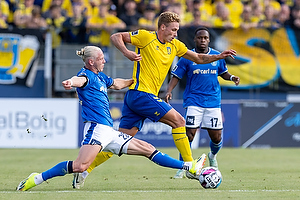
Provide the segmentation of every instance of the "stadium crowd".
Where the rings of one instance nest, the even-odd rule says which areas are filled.
[[[19,0],[0,0],[1,4],[0,21],[0,28],[5,29],[16,27],[21,29],[24,28],[48,30],[52,33],[53,41],[53,49],[63,42],[67,43],[88,44],[96,45],[104,48],[110,45],[109,37],[115,30],[130,31],[142,28],[149,30],[156,30],[157,18],[160,13],[167,10],[175,12],[179,14],[181,18],[181,27],[190,26],[202,26],[218,28],[241,28],[245,30],[255,27],[262,27],[274,29],[289,25],[293,28],[300,29],[300,0],[196,0]]]

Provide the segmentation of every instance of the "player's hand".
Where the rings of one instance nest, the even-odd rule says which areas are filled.
[[[72,89],[72,80],[70,79],[63,81],[62,84],[65,89],[68,90]]]
[[[167,92],[165,96],[165,100],[168,104],[169,102],[169,98],[171,101],[172,97],[172,93],[168,92]]]
[[[232,49],[230,50],[226,50],[224,51],[220,54],[221,58],[222,59],[223,59],[229,56],[234,59],[235,59],[234,56],[236,56],[236,51]]]
[[[133,61],[141,61],[142,59],[141,55],[136,53],[133,51],[128,51],[123,55],[126,57],[130,60]]]
[[[240,78],[238,76],[234,76],[233,75],[232,80],[235,84],[236,86],[239,85],[240,81]]]

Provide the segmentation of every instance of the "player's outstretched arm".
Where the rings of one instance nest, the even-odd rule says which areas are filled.
[[[73,88],[74,87],[81,87],[86,83],[87,79],[87,78],[83,76],[77,77],[78,76],[74,76],[71,78],[63,81],[62,84],[65,89],[65,90],[69,90]]]
[[[134,81],[133,79],[125,79],[118,78],[114,79],[114,82],[112,86],[108,88],[116,90],[120,90],[127,87],[131,85]]]
[[[221,53],[222,54],[214,55],[210,55],[197,53],[190,50],[188,50],[186,54],[183,55],[183,57],[192,61],[198,64],[204,64],[213,62],[218,60],[223,59],[229,56],[234,59],[234,56],[236,56],[236,51],[231,49],[232,50],[226,50]]]

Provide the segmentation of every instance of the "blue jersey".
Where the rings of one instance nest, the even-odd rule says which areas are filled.
[[[221,90],[220,85],[218,81],[218,76],[228,71],[226,64],[224,59],[219,60],[211,63],[205,64],[197,64],[185,58],[181,58],[177,64],[174,68],[171,73],[176,77],[180,79],[185,75],[187,80],[186,87],[183,96],[183,106],[186,107],[191,106],[195,106],[207,108],[216,108],[221,107]],[[209,48],[209,52],[206,54],[212,55],[217,54],[221,53],[211,48]],[[191,50],[195,52],[195,49]]]
[[[78,72],[77,76],[85,76],[88,80],[85,86],[81,88],[76,88],[80,102],[82,106],[82,117],[84,122],[88,121],[110,126],[113,127],[113,121],[110,113],[109,106],[109,99],[107,93],[107,88],[113,84],[113,79],[101,72],[97,74],[85,68],[83,68]]]

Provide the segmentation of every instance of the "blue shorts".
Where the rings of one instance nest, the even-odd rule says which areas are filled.
[[[159,121],[168,111],[172,109],[172,106],[167,103],[163,100],[153,94],[148,93],[135,90],[128,90],[124,98],[124,103],[122,111],[122,115],[119,127],[121,128],[130,129],[136,126],[140,131],[146,118],[147,118],[155,122]]]

